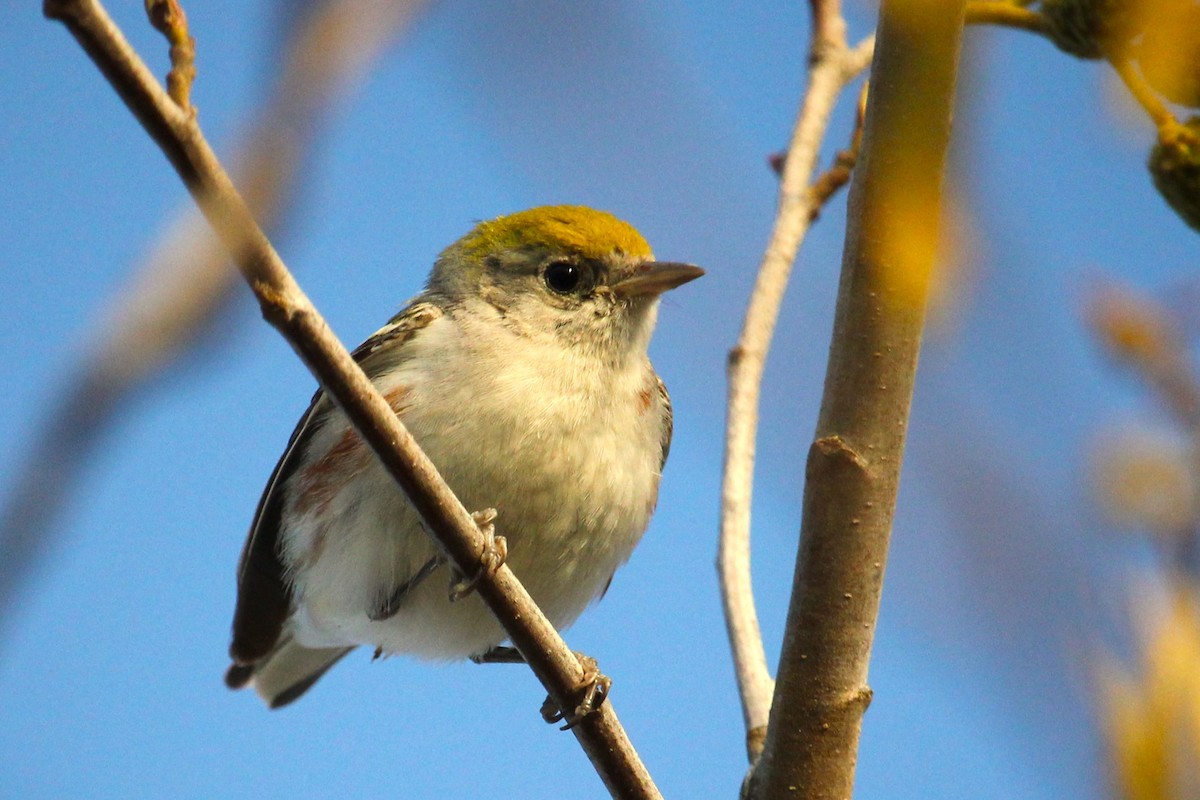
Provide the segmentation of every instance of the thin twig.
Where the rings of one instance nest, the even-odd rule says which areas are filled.
[[[969,0],[966,5],[964,24],[986,24],[1023,30],[1046,36],[1050,33],[1049,23],[1046,17],[1039,12],[1031,10],[1009,0]]]
[[[856,119],[849,146],[836,154],[834,164],[819,175],[813,182],[811,187],[812,199],[812,207],[810,211],[810,222],[818,219],[822,209],[836,193],[850,181],[853,169],[857,162],[861,146],[868,89],[868,85],[865,81],[860,94]]]
[[[1134,98],[1152,120],[1156,128],[1161,130],[1173,125],[1179,125],[1178,120],[1144,79],[1128,59],[1121,57],[1111,57],[1109,61],[1115,71]]]
[[[152,26],[166,37],[170,45],[169,54],[171,65],[166,82],[168,93],[180,108],[187,111],[191,110],[190,94],[196,71],[194,63],[195,51],[195,42],[189,31],[186,15],[178,0],[145,0],[145,8]]]
[[[821,411],[807,465],[800,546],[766,743],[748,789],[751,798],[850,798],[863,716],[871,697],[866,678],[878,612],[934,252],[962,26],[963,2],[883,0],[862,151],[851,185],[845,252]]]
[[[869,38],[850,51],[844,44],[844,27],[837,4],[813,1],[813,38],[830,37],[810,47],[815,59],[811,64],[809,82],[783,166],[776,220],[748,306],[739,340],[729,354],[728,371],[729,386],[718,567],[725,617],[743,711],[748,758],[752,764],[759,755],[767,726],[774,683],[769,671],[754,603],[750,565],[750,515],[756,435],[763,368],[792,265],[822,197],[810,184],[832,110],[843,88],[869,64],[874,40]]]
[[[45,16],[62,20],[167,157],[230,252],[257,297],[264,317],[285,336],[408,496],[442,549],[464,574],[473,574],[486,544],[470,514],[455,497],[409,433],[300,289],[261,230],[203,137],[194,117],[184,112],[163,92],[97,0],[44,0]],[[506,565],[484,572],[475,590],[500,621],[512,641],[560,708],[572,708],[584,672],[581,664]],[[572,729],[614,798],[660,798],[658,791],[618,722],[610,700]]]

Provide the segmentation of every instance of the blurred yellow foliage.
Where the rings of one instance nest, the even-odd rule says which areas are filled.
[[[1161,536],[1174,537],[1190,534],[1197,515],[1197,483],[1192,452],[1183,438],[1169,432],[1131,426],[1105,438],[1092,457],[1092,481],[1097,500],[1106,513],[1118,523],[1143,529]]]
[[[939,241],[939,225],[951,215],[942,215],[943,189],[941,182],[930,177],[944,174],[943,157],[949,124],[935,125],[943,95],[931,90],[927,93],[914,91],[905,95],[905,108],[882,111],[890,122],[885,129],[867,122],[866,128],[875,139],[868,156],[861,157],[857,171],[871,175],[869,197],[859,198],[870,209],[859,215],[853,207],[849,212],[867,226],[860,233],[875,295],[880,301],[880,313],[904,313],[924,310],[931,292]],[[916,43],[928,40],[925,31],[945,12],[942,0],[904,0],[893,5],[882,25],[886,25],[890,36],[915,43],[911,49],[897,48],[888,67],[892,75],[903,75],[916,84],[936,87],[939,77],[926,74],[928,57]],[[875,100],[868,100],[868,118],[872,117]]]
[[[906,190],[907,182],[894,176],[885,184],[883,206],[887,211],[887,223],[870,239],[872,260],[879,270],[881,294],[888,304],[903,308],[924,307],[929,294],[938,242],[937,210],[917,194]]]
[[[1173,358],[1183,349],[1180,339],[1171,322],[1158,305],[1138,295],[1128,288],[1106,284],[1095,291],[1086,308],[1086,319],[1097,338],[1113,357],[1120,361],[1134,365],[1156,364],[1167,358]]]
[[[1145,80],[1165,97],[1173,102],[1193,107],[1200,107],[1200,4],[1192,0],[1140,0],[1134,4],[1139,18],[1140,39],[1133,43],[1130,53],[1136,60]]]
[[[1139,672],[1131,673],[1115,667],[1105,670],[1103,685],[1106,710],[1106,730],[1114,772],[1115,795],[1124,800],[1193,800],[1200,796],[1200,604],[1194,591],[1178,586],[1173,589],[1169,607],[1147,627]]]

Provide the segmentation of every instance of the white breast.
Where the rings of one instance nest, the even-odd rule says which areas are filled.
[[[414,352],[397,370],[377,380],[380,390],[400,403],[401,417],[469,510],[498,509],[497,532],[509,541],[509,564],[556,626],[567,626],[604,589],[614,570],[628,557],[646,527],[656,499],[666,410],[658,395],[656,379],[644,357],[613,375],[594,362],[564,354],[563,349],[522,339],[504,340],[466,334],[448,314],[434,321],[408,344]],[[371,622],[366,614],[436,552],[404,497],[373,457],[362,459],[352,482],[321,508],[307,508],[283,531],[297,606],[293,629],[302,645],[315,646],[366,644],[436,658],[458,658],[484,651],[505,639],[502,630],[476,596],[451,604],[448,600],[449,570],[442,567],[406,598],[399,613],[387,621]],[[343,440],[347,426],[339,413],[313,440],[310,463]],[[304,503],[289,493],[287,504],[294,511]]]

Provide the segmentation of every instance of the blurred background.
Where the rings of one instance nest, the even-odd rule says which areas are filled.
[[[288,346],[259,317],[248,291],[211,270],[176,280],[146,279],[205,251],[181,182],[66,31],[27,2],[0,11],[0,241],[5,242],[0,327],[5,412],[0,420],[0,508],[36,519],[49,536],[6,541],[0,573],[0,797],[605,797],[605,791],[573,739],[539,720],[543,691],[526,669],[348,657],[296,705],[275,713],[222,685],[238,553],[261,490],[315,384]],[[777,180],[767,161],[787,143],[804,80],[808,22],[804,3],[662,2],[238,2],[187,3],[199,71],[192,95],[207,135],[255,194],[287,264],[348,346],[364,339],[421,287],[434,256],[478,220],[545,203],[581,203],[609,210],[637,225],[663,259],[697,262],[709,275],[665,299],[651,355],[674,397],[676,432],[657,513],[645,540],[604,599],[566,635],[615,679],[612,701],[666,797],[734,797],[745,770],[743,734],[714,571],[726,364],[774,214]],[[1114,693],[1136,694],[1147,638],[1165,608],[1163,535],[1147,536],[1162,485],[1192,486],[1180,414],[1120,347],[1124,323],[1169,326],[1175,351],[1186,355],[1195,335],[1197,237],[1157,195],[1144,166],[1155,132],[1104,66],[1072,59],[1029,33],[977,27],[966,32],[951,178],[951,248],[920,366],[857,775],[860,798],[1086,798],[1113,794]],[[769,655],[778,654],[796,550],[803,465],[820,398],[844,228],[844,195],[827,207],[800,253],[766,374],[754,507],[754,578]],[[145,22],[141,2],[111,2],[110,11],[159,76],[166,70],[166,44]],[[848,92],[832,125],[823,165],[849,140],[855,91]],[[196,338],[160,353],[175,320],[212,309]],[[851,41],[871,31],[875,8],[848,2]],[[182,285],[188,289],[161,319],[137,317]],[[1157,527],[1188,528],[1188,514]],[[120,339],[132,320],[143,338]],[[291,177],[265,179],[264,163]]]

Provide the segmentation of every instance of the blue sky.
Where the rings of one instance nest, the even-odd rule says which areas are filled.
[[[660,258],[700,263],[709,275],[666,299],[651,354],[675,401],[676,434],[657,513],[645,540],[606,596],[566,636],[616,680],[612,701],[667,797],[733,796],[744,772],[741,724],[713,571],[724,408],[724,365],[771,224],[777,183],[765,160],[787,141],[803,79],[807,22],[801,2],[568,3],[438,3],[388,55],[325,129],[280,252],[346,343],[361,341],[421,286],[434,255],[477,220],[543,203],[578,202],[610,210],[640,227]],[[977,235],[956,302],[932,327],[922,358],[871,684],[858,778],[859,797],[1099,798],[1106,783],[1089,684],[1089,659],[1121,620],[1137,547],[1105,533],[1082,477],[1089,445],[1112,420],[1150,413],[1140,388],[1105,362],[1079,322],[1083,294],[1097,275],[1112,275],[1165,297],[1193,276],[1198,240],[1157,198],[1143,165],[1153,134],[1144,120],[1113,114],[1121,104],[1100,66],[1073,61],[1028,34],[968,30],[954,153],[954,180]],[[296,706],[269,714],[254,697],[222,686],[237,555],[261,488],[312,390],[313,380],[242,293],[200,354],[139,399],[102,441],[58,527],[61,533],[0,630],[0,797],[439,797],[464,791],[498,797],[604,796],[576,742],[539,721],[542,690],[525,669],[348,657]],[[80,360],[96,321],[186,194],[167,164],[63,29],[28,2],[6,9],[0,35],[0,240],[6,242],[0,310],[0,361],[8,371],[0,433],[0,499]],[[816,225],[798,261],[767,371],[754,512],[756,586],[769,653],[779,648],[795,550],[803,463],[819,401],[845,217],[837,201]],[[223,153],[260,100],[274,12],[268,3],[188,3],[200,57],[195,99],[210,140]],[[141,2],[111,2],[113,14],[161,73],[166,49],[141,21]],[[847,8],[854,38],[868,32],[872,10],[854,2]],[[850,108],[836,117],[827,154],[844,145]]]

